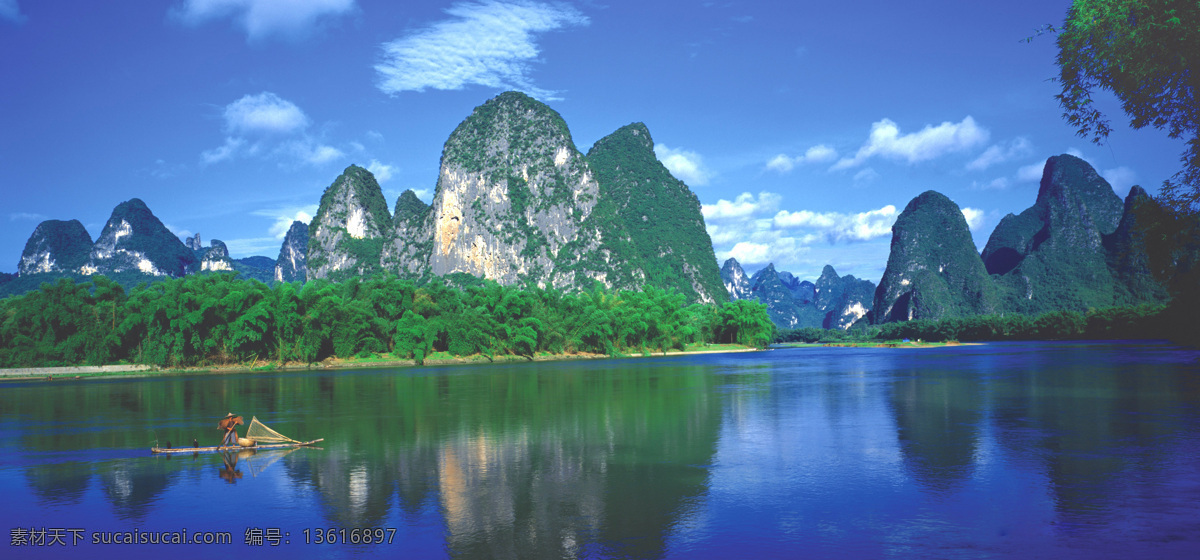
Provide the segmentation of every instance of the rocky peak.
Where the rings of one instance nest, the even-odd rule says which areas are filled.
[[[18,264],[18,275],[57,272],[76,272],[87,262],[92,246],[90,235],[78,220],[63,221],[57,220],[47,220],[38,225],[27,242]]]
[[[1114,303],[1126,305],[1140,303],[1149,299],[1165,300],[1168,295],[1166,288],[1153,274],[1146,245],[1146,235],[1143,227],[1139,227],[1139,217],[1146,209],[1141,205],[1151,205],[1156,208],[1158,203],[1153,199],[1139,186],[1133,186],[1124,201],[1122,218],[1113,234],[1105,237],[1105,245],[1108,252],[1108,263],[1116,279],[1120,281]]]
[[[445,144],[437,187],[425,222],[418,232],[397,227],[385,263],[395,262],[401,274],[418,275],[427,271],[439,275],[462,272],[508,284],[528,281],[560,287],[585,286],[591,278],[610,286],[621,284],[610,277],[621,268],[602,248],[601,224],[586,223],[599,197],[599,187],[582,154],[576,149],[563,119],[548,106],[518,92],[506,92],[481,105],[457,127]]]
[[[294,221],[285,236],[275,263],[274,272],[274,281],[283,282],[304,281],[307,276],[307,265],[308,236],[309,225],[299,221]]]
[[[407,189],[396,200],[393,220],[394,224],[398,225],[403,222],[412,223],[420,223],[427,216],[430,206],[419,199],[413,190]]]
[[[815,284],[814,295],[814,300],[817,306],[822,309],[827,309],[840,299],[844,290],[840,277],[832,266],[827,264],[823,267],[822,272]]]
[[[380,186],[369,171],[356,165],[351,165],[323,192],[319,208],[309,227],[308,270],[310,278],[341,279],[345,277],[363,275],[378,270],[384,238],[391,233],[391,217]]]
[[[398,197],[394,207],[393,226],[390,238],[384,245],[381,258],[381,265],[385,270],[396,271],[403,275],[419,276],[427,270],[433,235],[431,229],[433,225],[430,214],[431,207],[419,199],[411,189],[407,189]]]
[[[732,302],[741,299],[749,299],[753,297],[749,277],[747,276],[737,260],[733,258],[729,258],[724,263],[720,271],[720,276],[729,295]]]
[[[191,250],[195,252],[199,252],[205,249],[201,241],[201,235],[197,232],[193,237],[189,237],[184,239],[185,246]]]
[[[1110,185],[1086,161],[1068,154],[1050,157],[1045,166],[1035,206],[1043,209],[1049,234],[1044,242],[1052,244],[1062,243],[1075,250],[1085,248],[1098,251],[1101,245],[1101,236],[1111,234],[1116,228],[1122,216],[1123,206],[1121,199],[1114,193]]]
[[[90,252],[88,262],[80,268],[83,274],[110,273],[126,271],[137,271],[149,275],[179,277],[195,269],[198,261],[195,255],[172,233],[161,222],[140,199],[135,198],[118,205],[113,211],[101,234]]]
[[[779,271],[778,275],[782,284],[789,289],[796,300],[801,303],[809,303],[813,301],[815,297],[815,283],[805,280],[800,280],[791,273],[786,271]]]
[[[994,287],[976,250],[965,219],[958,205],[936,191],[926,191],[912,200],[898,217],[892,228],[893,234],[887,267],[876,291],[872,308],[873,323],[919,319],[936,319],[994,312],[998,303]]]
[[[620,254],[633,253],[620,259],[628,269],[639,268],[645,271],[646,282],[663,288],[673,288],[694,302],[726,301],[729,297],[721,279],[698,199],[685,183],[674,177],[658,159],[653,149],[654,143],[646,126],[640,122],[625,126],[596,142],[587,154],[587,160],[599,183],[601,203],[596,206],[595,214],[602,219],[610,210],[616,214],[617,227],[605,230],[604,239],[610,241],[610,250]],[[631,246],[626,247],[622,239],[627,234]]]
[[[1033,205],[1018,215],[1008,215],[997,225],[981,255],[988,272],[993,275],[1009,310],[1031,314],[1060,309],[1084,310],[1121,304],[1124,300],[1112,271],[1108,250],[1126,208],[1121,200],[1087,162],[1074,156],[1065,154],[1049,158],[1046,162],[1037,198]]]
[[[220,240],[214,239],[210,241],[210,247],[202,250],[200,258],[200,271],[234,271],[234,264],[230,256],[226,245]],[[196,234],[195,241],[199,242],[199,234]]]

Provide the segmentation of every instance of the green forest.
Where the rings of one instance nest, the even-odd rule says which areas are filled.
[[[339,282],[277,283],[273,286],[227,273],[194,274],[138,286],[130,290],[101,275],[84,282],[63,278],[25,294],[0,300],[0,367],[33,367],[135,363],[174,368],[232,364],[313,363],[330,358],[386,356],[423,363],[432,353],[441,352],[456,356],[516,356],[532,359],[535,355],[586,353],[616,355],[662,351],[709,343],[730,343],[763,348],[773,341],[775,330],[762,303],[742,301],[711,305],[686,305],[685,295],[652,287],[639,291],[608,291],[601,286],[571,295],[554,289],[506,286],[459,273],[420,284],[385,275]]]
[[[811,328],[782,330],[777,333],[776,342],[833,343],[851,341],[894,341],[907,339],[934,342],[956,341],[965,342],[1020,340],[1103,340],[1126,339],[1166,339],[1192,346],[1200,346],[1200,325],[1192,308],[1177,303],[1173,305],[1147,303],[1142,305],[1091,309],[1084,313],[1068,310],[1056,310],[1033,316],[1016,313],[980,315],[933,320],[917,320],[856,327],[846,331]]]

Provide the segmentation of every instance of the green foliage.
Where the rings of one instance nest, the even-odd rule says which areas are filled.
[[[964,217],[958,206],[945,196],[934,191],[926,191],[909,202],[894,224],[890,256],[871,310],[873,322],[880,323],[913,319],[934,319],[965,316],[994,312],[999,306],[1000,298],[978,254]]]
[[[58,220],[46,220],[39,224],[25,246],[23,256],[36,252],[49,251],[55,261],[54,266],[59,270],[77,270],[87,262],[93,245],[92,239],[84,226],[77,220],[64,221]]]
[[[1177,209],[1195,211],[1200,202],[1200,101],[1196,97],[1200,60],[1194,53],[1200,52],[1200,4],[1192,0],[1073,0],[1058,38],[1061,93],[1057,96],[1069,124],[1082,136],[1089,136],[1097,143],[1103,142],[1111,131],[1110,123],[1094,104],[1095,90],[1108,90],[1117,96],[1134,129],[1149,126],[1166,131],[1171,138],[1186,138],[1188,146],[1181,158],[1183,169],[1164,185],[1162,200]]]
[[[594,210],[605,232],[626,232],[631,243],[610,243],[611,261],[623,263],[640,263],[648,283],[661,287],[670,287],[685,295],[689,301],[700,301],[697,286],[716,301],[727,301],[728,295],[716,269],[711,240],[706,230],[698,199],[683,182],[673,177],[656,157],[649,132],[642,123],[634,123],[621,128],[597,142],[588,152],[587,160],[600,186],[601,202]],[[605,241],[621,236],[605,233]]]
[[[688,343],[733,342],[761,347],[770,342],[774,330],[761,304],[740,301],[719,306],[685,306],[685,297],[671,290],[609,291],[599,288],[569,296],[555,290],[507,286],[461,274],[419,285],[389,275],[336,283],[323,280],[269,285],[230,274],[204,274],[140,285],[128,294],[119,284],[99,276],[83,284],[64,278],[23,295],[0,300],[0,368],[132,362],[177,367],[272,361],[311,363],[332,357],[345,358],[389,353],[422,364],[433,352],[467,355],[533,357],[540,353],[596,353],[614,355],[684,348]]]

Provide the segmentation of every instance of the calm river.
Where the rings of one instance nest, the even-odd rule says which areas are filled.
[[[0,382],[0,524],[9,534],[1,558],[213,557],[592,558],[1200,558],[1200,354],[1160,344],[1002,343],[923,350],[827,348],[781,349],[755,353],[526,364],[299,373],[177,376],[123,380]],[[294,439],[326,438],[320,448],[221,455],[151,456],[152,443],[213,445],[221,438],[215,423],[228,412],[255,417]],[[108,541],[181,539],[231,540],[228,544],[103,544]]]

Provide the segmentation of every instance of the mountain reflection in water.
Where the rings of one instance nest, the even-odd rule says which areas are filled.
[[[1129,345],[1020,343],[923,350],[816,348],[745,354],[582,362],[40,383],[12,382],[0,386],[0,488],[11,500],[2,518],[10,526],[232,531],[236,546],[267,556],[303,555],[304,529],[386,527],[398,530],[392,545],[348,545],[335,555],[475,558],[836,556],[843,557],[924,556],[971,550],[985,556],[1111,556],[1200,552],[1200,466],[1200,379],[1194,353],[1154,344]],[[149,442],[216,439],[215,420],[229,411],[256,416],[281,432],[301,439],[326,438],[319,448],[150,457]],[[282,528],[292,541],[288,546],[253,548],[242,543],[242,532],[252,528]],[[205,550],[184,548],[176,555],[205,558]]]

